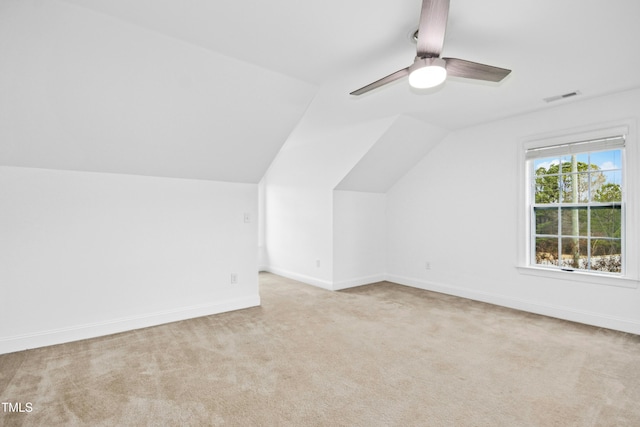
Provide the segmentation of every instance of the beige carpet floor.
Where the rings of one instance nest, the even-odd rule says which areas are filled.
[[[640,337],[553,319],[384,282],[339,292],[330,292],[269,274],[261,274],[261,307],[179,322],[105,337],[0,356],[0,401],[5,402],[32,402],[33,411],[28,413],[5,413],[0,406],[0,425],[12,426],[103,425],[334,426],[640,426]]]

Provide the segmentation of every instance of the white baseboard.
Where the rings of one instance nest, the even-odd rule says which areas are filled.
[[[59,344],[123,332],[183,320],[253,307],[261,305],[259,295],[235,299],[213,304],[205,304],[179,308],[134,316],[52,330],[48,330],[34,333],[0,338],[0,354]]]
[[[378,275],[373,275],[354,278],[333,283],[333,290],[341,290],[355,287],[375,283],[380,282],[386,280],[386,276],[383,274],[376,274]]]
[[[333,290],[333,286],[332,282],[320,279],[313,277],[300,274],[286,270],[270,266],[266,267],[264,271],[288,278],[294,280],[307,284],[322,288],[328,290]]]
[[[640,322],[633,320],[597,313],[579,310],[573,308],[541,303],[527,300],[473,290],[406,277],[394,275],[386,275],[385,280],[403,285],[460,297],[515,309],[528,312],[566,320],[616,330],[640,335]]]
[[[337,282],[328,281],[278,268],[270,267],[264,267],[263,271],[271,273],[308,284],[328,290],[340,290],[363,285],[374,283],[385,280],[385,275],[383,274],[359,277]]]

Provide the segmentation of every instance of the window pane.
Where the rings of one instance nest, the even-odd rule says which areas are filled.
[[[556,175],[543,175],[541,176],[537,176],[535,182],[535,203],[540,204],[559,203],[559,177]]]
[[[535,159],[533,165],[536,175],[548,174],[553,173],[557,173],[558,166],[559,162],[558,158],[554,157],[550,158]],[[552,166],[554,170],[555,168],[555,172],[551,172]]]
[[[620,239],[592,239],[591,244],[591,253],[593,257],[596,257],[608,255],[621,255],[621,243]]]
[[[530,185],[532,222],[531,237],[535,247],[532,262],[539,266],[621,273],[622,261],[623,197],[623,148],[606,149],[607,140],[581,141],[576,145],[572,144],[553,146],[544,155],[550,156],[538,159],[533,154],[530,158],[531,175]],[[601,151],[588,151],[590,147]]]
[[[591,270],[620,273],[621,271],[621,240],[613,240],[595,239],[591,241]]]
[[[562,174],[562,203],[585,203],[589,201],[589,174],[586,172],[583,173],[573,174]]]
[[[590,160],[591,164],[598,169],[602,170],[621,169],[622,162],[621,157],[621,150],[608,150],[610,151],[597,152],[591,153]]]
[[[570,158],[564,158],[563,160],[562,158],[561,168],[560,172],[563,173],[571,173],[572,171],[572,163]]]
[[[567,173],[572,172],[572,167],[573,159],[575,159],[578,165],[578,171],[585,171],[588,169],[589,161],[589,153],[580,153],[582,154],[567,155],[560,157],[563,165],[562,172]]]
[[[588,230],[588,225],[587,218],[588,212],[586,207],[582,208],[561,208],[562,228],[561,234],[564,236],[587,236]]]
[[[558,238],[536,238],[535,259],[535,263],[541,265],[558,265]]]
[[[578,187],[577,185],[578,193],[578,197],[577,199],[578,203],[585,203],[589,202],[589,181],[590,173],[579,173],[577,176]]]
[[[610,206],[605,207],[591,207],[591,236],[596,237],[604,237],[621,238],[621,233],[622,223],[621,206]]]
[[[569,174],[567,175],[561,175],[561,188],[560,195],[562,203],[573,203],[573,177]]]
[[[592,193],[593,202],[622,202],[622,176],[621,171],[608,171],[606,172],[600,172],[594,173],[591,179]]]
[[[536,227],[536,234],[557,235],[558,233],[558,207],[552,208],[535,208],[534,211]]]
[[[577,269],[588,269],[588,253],[587,249],[588,245],[587,239],[569,238],[562,238],[562,262],[561,267]]]

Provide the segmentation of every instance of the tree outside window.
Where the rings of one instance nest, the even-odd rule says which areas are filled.
[[[614,273],[622,273],[622,228],[623,224],[622,149],[569,154],[535,159],[532,163],[533,172],[532,213],[533,262],[538,265],[573,270],[587,270]]]

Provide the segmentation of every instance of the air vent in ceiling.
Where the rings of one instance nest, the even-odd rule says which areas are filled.
[[[575,91],[564,94],[545,98],[543,100],[548,103],[576,96],[581,94],[581,92],[579,91]]]

